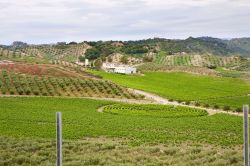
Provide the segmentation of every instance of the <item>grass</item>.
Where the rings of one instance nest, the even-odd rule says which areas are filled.
[[[219,108],[223,109],[224,106],[228,106],[234,111],[238,108],[242,109],[242,107],[245,103],[246,104],[250,105],[250,96],[243,96],[241,97],[224,98],[211,100],[209,100],[199,101],[202,103],[206,103],[212,106],[213,105],[217,105],[221,107]]]
[[[43,97],[28,97],[30,98],[20,97],[14,98],[12,97],[8,98],[0,98],[0,118],[0,135],[3,136],[24,137],[37,138],[55,138],[55,112],[61,111],[63,115],[63,135],[64,139],[79,139],[85,137],[97,137],[101,136],[125,138],[131,140],[130,144],[157,143],[174,143],[189,142],[204,143],[226,145],[238,145],[242,143],[242,118],[234,116],[219,114],[212,116],[191,117],[179,118],[161,118],[146,116],[138,116],[116,115],[96,112],[98,107],[112,103],[107,101],[102,101],[82,99],[59,98]]]
[[[205,76],[195,75],[184,73],[178,73],[170,72],[172,73],[158,72],[146,72],[144,76],[134,75],[124,75],[93,71],[91,72],[102,77],[107,80],[110,80],[121,85],[154,93],[167,98],[177,100],[192,100],[209,99],[213,99],[223,97],[236,96],[245,95],[250,93],[250,85],[246,82],[242,80],[233,78],[225,78],[221,77]]]
[[[127,144],[126,140],[120,139],[113,139],[103,137],[99,138],[85,138],[76,141],[68,140],[63,140],[63,163],[65,166],[86,165],[130,165],[183,165],[184,162],[186,166],[199,165],[242,165],[243,160],[242,153],[242,147],[238,146],[227,148],[220,146],[193,144],[182,144],[154,145],[132,146]],[[47,139],[12,138],[10,137],[0,137],[0,165],[55,165],[56,161],[55,147],[56,145],[55,140]]]

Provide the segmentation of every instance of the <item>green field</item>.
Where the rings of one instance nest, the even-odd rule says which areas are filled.
[[[212,116],[173,118],[164,118],[156,119],[158,117],[142,116],[115,115],[108,113],[100,113],[95,109],[102,105],[109,104],[111,102],[82,99],[53,98],[49,97],[30,97],[24,98],[19,97],[15,98],[0,98],[1,111],[0,114],[1,119],[0,124],[0,134],[7,136],[24,136],[29,137],[52,138],[55,136],[54,124],[55,120],[55,112],[60,110],[63,114],[64,134],[64,139],[74,139],[81,138],[85,136],[98,136],[119,137],[134,138],[134,142],[152,142],[159,143],[192,141],[209,143],[230,145],[231,144],[239,144],[243,141],[240,136],[242,127],[242,119],[238,117],[220,114]],[[223,122],[223,125],[217,125]]]
[[[146,72],[144,76],[134,75],[127,75],[115,74],[100,72],[93,72],[95,74],[100,75],[105,79],[110,80],[121,85],[154,93],[166,98],[170,99],[179,100],[191,100],[210,99],[214,99],[222,97],[241,96],[246,95],[250,93],[250,84],[242,80],[233,78],[228,78],[208,76],[195,75],[184,73],[179,73],[153,72]]]
[[[241,165],[242,159],[241,155],[242,133],[242,118],[240,117],[223,114],[208,116],[203,111],[193,109],[178,107],[150,105],[119,104],[107,101],[84,99],[59,98],[47,97],[2,97],[0,100],[0,144],[0,164],[5,165],[54,165],[55,161],[55,113],[61,110],[63,117],[63,133],[64,161],[65,165],[111,165],[128,164],[143,165],[147,164],[156,165],[171,165],[175,164],[180,165],[182,160],[188,165],[200,165],[206,163],[206,165]],[[98,108],[107,104],[109,108],[115,108],[116,114],[104,111],[103,113],[97,112]],[[141,111],[135,115],[133,114],[124,114],[124,110]],[[155,111],[159,112],[155,114],[145,114],[149,109]],[[162,110],[166,110],[163,116],[159,116]],[[172,111],[176,116],[170,116]],[[123,111],[117,113],[118,109]]]
[[[242,109],[242,107],[245,103],[246,104],[250,105],[250,96],[243,96],[241,97],[236,97],[228,98],[224,98],[213,100],[203,100],[199,102],[203,103],[208,104],[212,106],[217,105],[221,107],[222,109],[225,106],[230,106],[230,108],[235,110],[235,109],[239,108]]]

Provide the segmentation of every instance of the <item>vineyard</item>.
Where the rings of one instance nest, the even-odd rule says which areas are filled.
[[[91,79],[84,79],[86,80],[70,77],[58,78],[42,76],[43,77],[20,74],[16,74],[11,72],[7,72],[6,70],[2,70],[0,78],[0,87],[2,95],[24,95],[47,96],[64,96],[87,97],[95,97],[118,98],[129,98],[127,99],[134,98],[142,98],[142,96],[134,95],[124,88],[108,81],[97,80]]]
[[[169,118],[194,117],[203,116],[207,115],[207,112],[203,110],[201,110],[185,107],[180,107],[161,105],[132,105],[118,104],[114,104],[116,105],[111,105],[104,107],[104,112],[109,113],[116,115],[120,115],[137,116],[144,116],[155,117],[160,118],[158,117],[165,118]]]
[[[235,56],[228,57],[209,55],[168,55],[170,56],[163,54],[165,53],[161,53],[157,55],[154,61],[157,64],[163,64],[169,66],[197,66],[201,67],[212,66],[237,66],[242,63],[240,58]]]

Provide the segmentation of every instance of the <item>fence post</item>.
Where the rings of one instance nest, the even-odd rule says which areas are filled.
[[[244,166],[248,166],[249,164],[249,124],[248,126],[249,121],[248,117],[249,111],[249,106],[247,105],[245,105],[243,106],[244,120],[243,124],[244,128],[244,135],[243,133],[244,137]]]
[[[57,166],[62,166],[62,119],[61,112],[56,112],[56,141],[57,157]]]

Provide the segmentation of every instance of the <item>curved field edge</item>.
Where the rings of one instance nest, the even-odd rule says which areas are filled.
[[[143,75],[129,75],[115,74],[96,71],[89,71],[96,75],[102,76],[105,80],[111,80],[116,83],[128,87],[138,89],[153,93],[169,99],[180,100],[189,100],[214,99],[223,97],[238,96],[242,96],[246,95],[250,93],[250,85],[245,81],[239,79],[233,78],[228,78],[209,76],[193,75],[193,74],[170,72],[171,73],[162,72],[147,72]]]
[[[0,135],[3,136],[24,137],[39,138],[55,138],[55,113],[58,111],[62,112],[63,118],[63,139],[79,139],[85,137],[96,137],[100,136],[124,138],[132,140],[134,144],[153,143],[178,143],[190,141],[190,142],[203,143],[226,145],[237,145],[242,143],[242,118],[240,117],[222,114],[218,114],[211,116],[176,118],[161,118],[160,120],[156,118],[136,116],[125,116],[106,114],[101,114],[96,111],[97,108],[108,104],[114,104],[114,102],[97,100],[83,99],[55,98],[48,98],[44,97],[38,98],[21,98],[23,97],[11,98],[0,98],[0,118]]]
[[[103,112],[112,114],[116,115],[135,116],[147,116],[153,118],[176,118],[193,117],[204,116],[208,115],[207,111],[199,109],[192,108],[179,106],[167,105],[155,105],[149,104],[145,105],[131,104],[115,104],[111,105],[108,105],[103,108]]]

